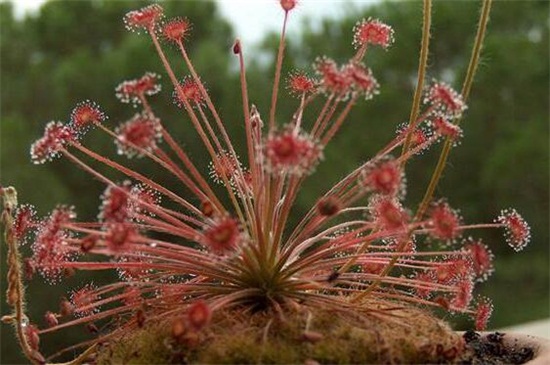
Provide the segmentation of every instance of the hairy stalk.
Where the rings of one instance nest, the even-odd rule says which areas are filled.
[[[88,358],[96,349],[96,344],[92,345],[77,357],[71,361],[64,363],[46,363],[41,353],[37,350],[32,348],[28,340],[26,330],[29,324],[25,311],[25,291],[22,279],[21,264],[21,255],[19,251],[19,244],[16,239],[13,230],[14,223],[12,214],[17,205],[17,191],[12,187],[0,188],[0,196],[3,202],[3,209],[1,214],[0,221],[4,227],[4,238],[8,246],[8,273],[7,277],[8,287],[6,295],[8,304],[13,307],[14,313],[11,315],[3,316],[1,320],[5,323],[12,323],[15,328],[17,337],[22,350],[27,358],[34,364],[39,365],[79,365],[85,362]]]
[[[245,123],[246,136],[249,161],[251,172],[254,177],[258,176],[258,167],[256,163],[256,148],[254,144],[253,133],[250,116],[250,112],[248,92],[246,77],[246,71],[242,46],[240,40],[236,40],[234,47],[234,51],[238,51],[237,54],[239,61],[241,93]],[[259,183],[258,179],[253,179],[253,191],[255,195],[257,194]]]
[[[469,96],[479,61],[491,9],[492,0],[483,0],[480,18],[478,24],[477,32],[468,67],[466,76],[463,84],[462,93],[465,103]],[[417,212],[415,218],[418,219],[425,213],[431,200],[436,187],[440,179],[446,164],[453,142],[451,138],[447,138],[440,155],[439,159],[424,196],[420,204]],[[456,124],[460,124],[460,119],[457,119]]]
[[[429,51],[431,20],[431,9],[432,5],[431,0],[424,0],[423,13],[423,24],[421,46],[419,60],[417,81],[408,126],[408,130],[402,150],[402,154],[404,154],[411,148],[412,138],[416,125],[418,124],[418,117],[422,95],[424,87],[425,75],[427,66]],[[405,160],[401,162],[401,166],[404,168],[406,162]]]
[[[14,314],[10,316],[1,318],[3,322],[10,322],[14,325],[19,342],[24,353],[33,363],[38,364],[40,363],[41,354],[31,347],[27,339],[23,322],[26,320],[25,310],[24,287],[22,282],[21,263],[21,258],[18,247],[19,245],[13,231],[13,212],[17,206],[17,193],[15,189],[10,186],[5,188],[0,188],[0,195],[3,199],[3,209],[0,223],[3,223],[5,231],[4,238],[8,246],[8,273],[7,277],[8,287],[6,294],[7,302],[14,309]]]
[[[277,55],[276,68],[273,86],[271,102],[269,121],[269,128],[273,129],[275,125],[275,118],[278,95],[279,84],[281,75],[281,71],[284,54],[285,44],[285,37],[286,29],[289,13],[288,11],[285,11],[285,18],[284,16],[283,26],[280,38],[279,47]]]

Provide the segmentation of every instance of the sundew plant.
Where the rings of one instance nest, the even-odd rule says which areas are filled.
[[[311,68],[282,75],[286,26],[297,0],[280,0],[280,6],[285,15],[277,54],[271,95],[248,95],[243,45],[237,40],[230,49],[240,64],[240,85],[225,85],[242,92],[242,128],[246,143],[245,154],[237,155],[235,143],[185,48],[192,32],[191,20],[182,17],[168,18],[159,3],[128,12],[123,19],[127,29],[150,38],[166,73],[145,72],[117,85],[114,92],[122,104],[129,104],[128,120],[116,126],[97,103],[88,99],[76,105],[65,120],[46,123],[44,134],[30,148],[31,160],[37,164],[49,163],[56,158],[68,159],[105,187],[96,221],[80,221],[75,207],[58,205],[45,217],[38,218],[32,205],[18,205],[14,188],[3,188],[5,237],[9,248],[7,302],[14,311],[1,319],[13,325],[24,353],[34,363],[42,363],[67,351],[83,350],[73,363],[84,361],[102,343],[152,323],[162,322],[197,333],[208,328],[214,314],[221,311],[270,312],[283,316],[291,308],[326,309],[393,320],[392,311],[402,306],[430,307],[471,316],[476,329],[484,329],[492,311],[490,299],[473,295],[474,285],[487,279],[493,271],[491,250],[474,233],[481,229],[503,229],[506,242],[517,252],[529,242],[529,226],[515,210],[507,207],[486,223],[470,223],[444,199],[433,195],[450,151],[462,138],[460,121],[467,109],[467,100],[478,62],[491,3],[484,0],[468,71],[461,92],[438,80],[425,81],[430,25],[430,0],[424,0],[424,20],[417,81],[408,123],[399,125],[384,147],[326,190],[296,223],[289,219],[303,183],[323,160],[324,149],[339,131],[353,107],[378,96],[380,87],[375,74],[368,66],[369,53],[381,48],[390,53],[394,37],[400,37],[382,20],[369,18],[358,21],[348,36],[355,55],[342,65],[323,55],[314,60]],[[116,272],[118,279],[107,284],[69,288],[59,304],[42,318],[27,318],[24,281],[40,275],[50,285],[61,285],[67,273],[104,270]],[[407,162],[440,143],[443,151],[422,201],[417,207],[406,204],[406,178]],[[40,338],[84,324],[94,333],[93,338],[50,354],[41,353]],[[211,161],[207,171],[198,166],[170,132],[172,124],[186,122]],[[155,176],[132,169],[127,159],[144,159],[172,175],[182,188],[171,190],[155,181]],[[120,158],[111,159],[81,142],[85,133],[99,133],[112,140]],[[180,108],[184,120],[160,120],[149,100],[160,97]],[[277,114],[278,94],[287,91],[295,96],[295,112],[290,120],[281,120]],[[176,75],[165,53],[179,52],[188,74]],[[260,111],[254,105],[254,99],[269,98],[270,110]],[[109,168],[126,177],[118,182],[107,177]],[[19,247],[29,245],[33,254],[23,258]]]

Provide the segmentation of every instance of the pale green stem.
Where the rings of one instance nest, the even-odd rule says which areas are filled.
[[[467,102],[478,65],[487,25],[491,8],[492,0],[483,0],[483,3],[476,36],[470,60],[462,90],[462,94],[464,102]],[[436,188],[446,164],[453,142],[453,141],[449,136],[446,140],[438,161],[437,165],[422,201],[419,206],[415,219],[419,219],[425,212]],[[460,118],[454,123],[459,124],[460,122]]]
[[[431,0],[424,0],[423,15],[423,26],[421,46],[418,70],[417,84],[414,95],[409,121],[408,131],[402,151],[404,155],[409,149],[412,142],[412,138],[417,121],[424,84],[425,75],[427,66],[429,50],[429,45],[431,21]],[[401,165],[403,168],[406,162],[407,161],[402,160]]]

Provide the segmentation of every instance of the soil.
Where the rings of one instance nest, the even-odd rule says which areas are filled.
[[[464,333],[463,337],[466,344],[466,356],[458,363],[465,365],[476,365],[480,364],[487,365],[523,364],[532,359],[534,355],[534,351],[532,347],[527,347],[514,344],[511,347],[510,344],[505,345],[503,340],[506,334],[496,332],[485,335],[470,330]]]

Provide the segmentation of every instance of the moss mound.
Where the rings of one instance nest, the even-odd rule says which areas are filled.
[[[143,328],[116,340],[104,347],[97,357],[97,364],[171,364],[204,363],[227,364],[269,364],[292,363],[307,364],[398,363],[442,363],[454,361],[463,349],[463,340],[443,322],[424,311],[414,308],[402,308],[361,315],[337,311],[304,310],[282,314],[262,313],[225,312],[216,314],[208,327],[199,332],[188,332],[184,335],[175,335],[172,322],[147,323]]]

